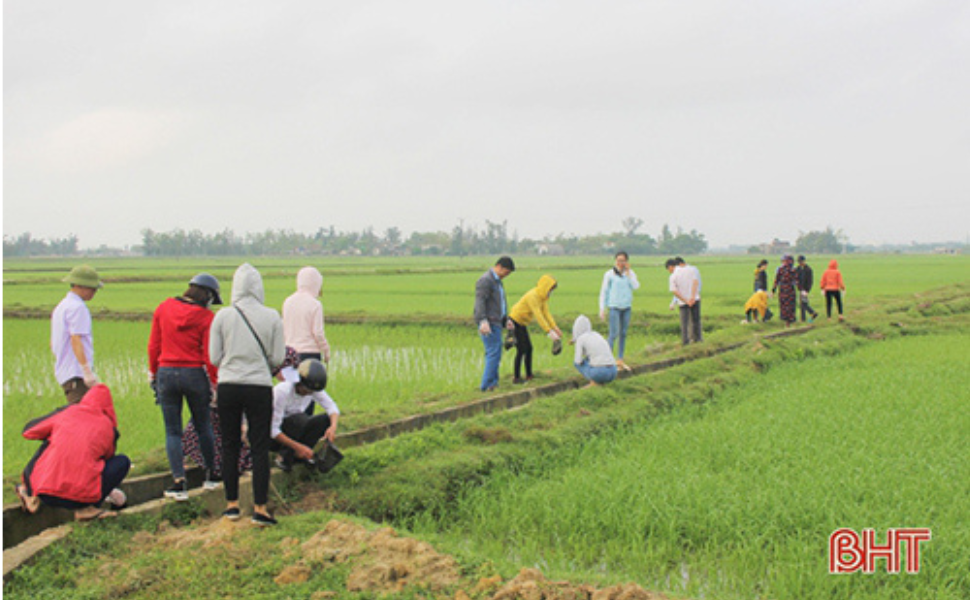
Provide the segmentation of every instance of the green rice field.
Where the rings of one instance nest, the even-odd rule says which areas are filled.
[[[745,385],[726,391],[710,404],[686,407],[645,425],[632,425],[544,457],[532,468],[493,471],[485,485],[468,487],[445,513],[425,513],[412,522],[419,531],[440,532],[453,544],[511,565],[533,565],[557,577],[603,578],[617,582],[632,579],[650,589],[668,590],[691,597],[732,598],[965,598],[970,591],[970,525],[970,461],[966,461],[970,414],[966,407],[970,376],[967,338],[951,335],[891,341],[846,355],[786,364]],[[827,535],[841,527],[886,531],[889,527],[931,527],[933,539],[925,548],[920,575],[829,576],[825,568]]]
[[[455,556],[466,573],[498,573],[508,579],[524,568],[537,568],[551,578],[605,585],[630,581],[673,598],[750,599],[851,598],[970,598],[970,463],[967,459],[970,419],[966,406],[970,381],[970,263],[966,256],[849,256],[838,258],[848,288],[845,323],[822,318],[805,334],[768,341],[762,334],[782,331],[782,324],[740,325],[757,257],[700,257],[706,344],[680,349],[677,315],[668,310],[667,274],[657,256],[632,261],[643,286],[636,295],[627,359],[634,364],[680,356],[699,360],[591,390],[577,390],[537,399],[520,409],[463,420],[346,451],[345,463],[323,480],[292,482],[304,492],[325,494],[327,507],[396,526]],[[470,318],[475,281],[492,260],[472,258],[331,258],[312,262],[323,272],[327,334],[334,352],[328,389],[341,407],[343,431],[478,399],[483,349]],[[237,260],[124,260],[95,263],[109,283],[90,304],[95,316],[96,370],[114,393],[122,431],[120,450],[132,455],[141,472],[165,471],[163,423],[146,384],[148,316],[163,298],[180,293],[191,274],[207,269],[222,279],[226,296]],[[3,375],[4,477],[9,484],[37,446],[20,438],[22,423],[63,403],[54,378],[45,315],[64,294],[64,261],[6,261],[4,267]],[[123,556],[134,525],[122,525],[66,543],[60,563],[31,566],[4,588],[13,597],[155,597],[155,584],[88,577],[97,567],[90,543]],[[921,573],[828,575],[827,536],[838,528],[931,527],[933,540],[924,545]],[[595,316],[599,283],[610,259],[526,257],[505,284],[510,300],[522,296],[544,272],[561,281],[550,306],[564,332],[578,313],[588,314],[602,333],[607,329]],[[286,598],[286,589],[267,588],[268,569],[257,565],[220,579],[216,550],[198,546],[196,563],[153,557],[153,579],[184,581],[184,597],[259,594]],[[256,259],[267,286],[267,304],[277,308],[292,290],[296,273],[305,259]],[[537,384],[576,377],[568,349],[555,358],[535,326]],[[303,540],[314,534],[312,508],[308,516],[284,517],[274,538]],[[303,589],[334,589],[345,576],[321,564]],[[510,390],[512,352],[503,355],[501,392]],[[731,343],[741,348],[706,357],[705,350]],[[829,259],[811,257],[817,282]],[[359,599],[371,596],[340,592],[337,597]]]

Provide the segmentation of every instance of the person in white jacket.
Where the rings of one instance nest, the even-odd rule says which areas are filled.
[[[276,521],[270,514],[267,507],[270,469],[269,460],[270,428],[273,411],[273,382],[271,371],[285,360],[285,348],[282,321],[277,311],[264,306],[264,289],[260,274],[252,265],[245,263],[238,268],[233,279],[231,305],[219,311],[212,322],[209,343],[209,358],[218,369],[217,405],[222,432],[222,461],[227,508],[222,515],[231,520],[240,519],[238,457],[241,446],[241,427],[244,414],[248,423],[248,438],[253,461],[253,487],[254,511],[251,521],[260,526],[276,525]]]
[[[581,374],[589,380],[587,387],[591,387],[611,382],[616,378],[618,371],[615,359],[609,345],[602,335],[592,330],[590,320],[584,315],[579,315],[574,322],[571,344],[575,345],[574,365]]]
[[[601,320],[606,320],[608,310],[609,316],[609,335],[607,341],[612,351],[614,347],[614,341],[618,339],[619,343],[616,362],[618,367],[628,371],[632,370],[624,361],[626,339],[631,317],[633,292],[640,287],[636,274],[629,265],[629,255],[624,251],[620,251],[615,254],[615,262],[614,267],[607,271],[604,275],[601,287],[599,303],[599,315]]]
[[[326,363],[330,361],[330,347],[325,334],[323,307],[319,299],[322,287],[323,277],[319,270],[311,266],[301,268],[297,275],[297,290],[284,301],[282,308],[282,315],[285,341],[286,345],[292,347],[299,354],[299,360],[316,359]]]

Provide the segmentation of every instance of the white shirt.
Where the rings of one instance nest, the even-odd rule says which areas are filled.
[[[286,417],[304,412],[311,402],[315,402],[323,408],[328,415],[340,414],[338,407],[333,400],[325,391],[313,392],[304,396],[296,392],[296,384],[288,382],[283,382],[274,387],[273,415],[271,425],[271,438],[278,436],[281,432],[282,422]]]
[[[695,281],[697,282],[697,292],[692,299],[696,301],[700,300],[700,288],[701,284],[699,270],[695,267],[688,265],[676,266],[669,280],[669,288],[672,293],[675,293],[675,302],[680,306],[687,304],[676,296],[677,292],[684,298],[691,299],[692,293],[692,287]]]
[[[76,335],[81,337],[82,344],[88,365],[93,369],[93,350],[92,321],[90,313],[85,301],[73,291],[69,291],[66,296],[57,306],[51,316],[51,348],[55,356],[55,375],[60,385],[74,378],[83,378],[83,372],[71,345],[71,336]]]

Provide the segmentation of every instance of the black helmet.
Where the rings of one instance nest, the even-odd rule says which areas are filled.
[[[190,280],[190,285],[195,285],[209,289],[213,294],[213,299],[212,303],[216,305],[221,305],[222,301],[220,295],[220,285],[218,279],[207,273],[199,273]]]
[[[297,370],[299,377],[299,383],[313,391],[322,391],[326,386],[328,375],[325,367],[318,359],[307,359],[300,363]]]

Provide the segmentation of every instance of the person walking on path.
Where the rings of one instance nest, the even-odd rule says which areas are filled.
[[[325,334],[323,307],[319,299],[321,295],[323,277],[319,270],[311,266],[301,268],[297,275],[297,290],[284,301],[282,309],[285,343],[296,350],[301,361],[313,358],[326,363],[330,361],[331,349]]]
[[[776,271],[772,292],[778,296],[780,312],[780,318],[788,327],[796,321],[796,303],[798,278],[793,266],[793,256],[785,254],[782,258],[782,263]]]
[[[189,408],[204,460],[206,475],[204,485],[205,489],[215,489],[218,485],[215,469],[215,452],[210,415],[210,404],[217,379],[216,369],[208,359],[210,325],[215,317],[209,306],[222,304],[219,281],[211,274],[201,273],[191,279],[188,288],[182,296],[166,299],[154,311],[148,347],[149,374],[156,397],[156,402],[160,405],[166,431],[166,452],[174,484],[164,492],[165,497],[181,501],[189,500],[182,443],[183,429],[183,399]]]
[[[309,359],[300,363],[292,380],[280,383],[274,387],[274,403],[271,427],[272,448],[280,453],[276,464],[283,471],[290,471],[294,462],[300,461],[310,465],[314,459],[313,448],[322,437],[332,443],[335,438],[340,413],[335,401],[324,391],[327,381],[327,372],[323,364],[315,359]],[[325,413],[308,417],[306,406],[314,403],[322,407]]]
[[[838,267],[838,262],[834,259],[830,261],[828,268],[823,274],[820,280],[820,289],[825,296],[826,302],[827,318],[831,318],[833,300],[837,302],[839,319],[840,321],[844,320],[843,313],[843,293],[846,289],[844,283],[842,275]]]
[[[541,275],[536,287],[527,292],[522,297],[513,307],[510,314],[510,318],[513,324],[516,343],[516,353],[514,365],[514,376],[513,383],[520,384],[533,379],[532,361],[533,355],[533,347],[527,327],[534,321],[538,321],[540,326],[554,342],[562,339],[562,334],[549,310],[549,301],[551,294],[557,287],[557,281],[550,275]],[[525,365],[525,378],[521,377],[523,361]]]
[[[766,259],[762,259],[758,264],[754,272],[754,292],[761,291],[767,292],[768,288],[768,283],[767,268],[769,263]]]
[[[590,320],[584,315],[580,315],[574,322],[570,344],[575,345],[574,366],[589,382],[585,387],[593,387],[613,381],[618,373],[616,362],[608,343],[599,333],[592,330]]]
[[[686,345],[703,341],[701,320],[700,301],[701,280],[698,268],[687,264],[682,258],[678,257],[666,261],[665,266],[670,274],[669,283],[669,289],[674,295],[674,300],[670,308],[677,306],[679,310],[682,339],[682,345]]]
[[[78,403],[68,405],[28,423],[23,432],[23,438],[44,442],[21,474],[22,483],[15,488],[23,510],[30,513],[36,512],[41,504],[75,511],[75,519],[83,522],[109,515],[99,507],[105,501],[119,509],[126,504],[125,494],[118,488],[130,469],[131,463],[127,456],[116,454],[116,444],[119,436],[117,419],[109,387],[103,384],[95,384]]]
[[[631,317],[633,293],[640,285],[636,275],[629,264],[629,255],[624,251],[616,252],[614,267],[605,273],[602,281],[599,300],[599,315],[601,320],[606,320],[607,309],[609,313],[609,328],[608,345],[613,349],[615,340],[619,340],[616,364],[620,369],[631,370],[624,361],[627,332]]]
[[[267,508],[270,471],[269,458],[270,428],[273,410],[273,370],[285,360],[285,348],[282,319],[277,311],[264,306],[264,290],[260,273],[246,262],[235,271],[232,289],[232,305],[218,312],[212,322],[209,344],[210,361],[218,368],[217,402],[222,430],[222,460],[225,496],[228,505],[222,516],[232,520],[240,519],[238,462],[241,445],[241,428],[244,414],[248,424],[248,436],[253,462],[253,492],[254,510],[251,521],[261,527],[277,524]]]
[[[800,255],[797,260],[797,266],[795,270],[797,278],[797,286],[799,294],[800,317],[802,322],[806,322],[806,316],[809,323],[813,322],[818,316],[818,313],[810,305],[810,293],[814,283],[813,269],[809,266],[804,255]]]
[[[502,280],[515,270],[514,262],[509,256],[502,256],[493,267],[484,273],[476,283],[474,311],[473,316],[485,349],[484,369],[480,389],[486,392],[494,390],[499,384],[499,370],[503,348],[502,329],[514,327],[508,316],[508,306]]]
[[[53,311],[51,317],[51,346],[55,359],[55,375],[59,384],[63,390],[69,404],[76,404],[99,381],[93,369],[94,352],[91,314],[86,303],[92,299],[103,284],[96,270],[89,265],[80,265],[73,268],[63,281],[71,285],[70,290]]]

